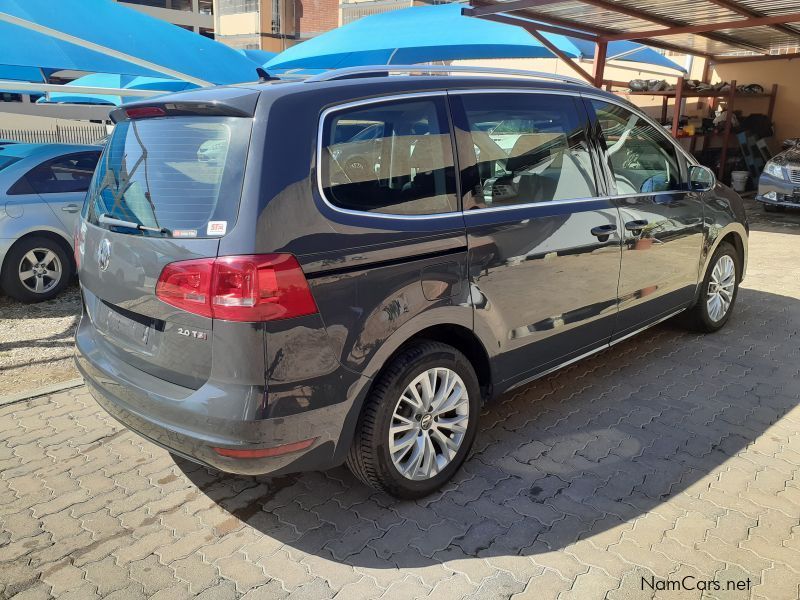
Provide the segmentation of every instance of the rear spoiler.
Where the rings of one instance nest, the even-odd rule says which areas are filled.
[[[254,116],[260,91],[248,88],[232,87],[216,87],[171,94],[127,104],[112,111],[110,116],[114,123],[133,119],[163,116],[226,116],[251,118]]]

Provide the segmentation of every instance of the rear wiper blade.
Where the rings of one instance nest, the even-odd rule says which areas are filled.
[[[112,226],[123,227],[143,231],[150,231],[170,235],[171,233],[169,229],[162,227],[161,228],[155,227],[150,227],[130,221],[122,220],[109,216],[104,213],[99,216],[98,221],[99,223]]]

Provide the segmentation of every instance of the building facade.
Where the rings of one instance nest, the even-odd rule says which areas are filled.
[[[120,3],[128,7],[211,38],[214,38],[214,0],[116,0]]]
[[[294,44],[339,26],[340,22],[339,0],[214,0],[214,12],[216,39],[237,49],[258,49],[275,52],[279,52]]]

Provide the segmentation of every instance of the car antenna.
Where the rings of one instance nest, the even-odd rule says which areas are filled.
[[[268,72],[264,69],[260,67],[256,67],[256,71],[259,77],[259,81],[260,83],[276,80],[280,78],[270,76]]]

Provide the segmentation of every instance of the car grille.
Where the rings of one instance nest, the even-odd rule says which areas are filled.
[[[800,184],[800,168],[787,168],[790,181],[794,183]]]

